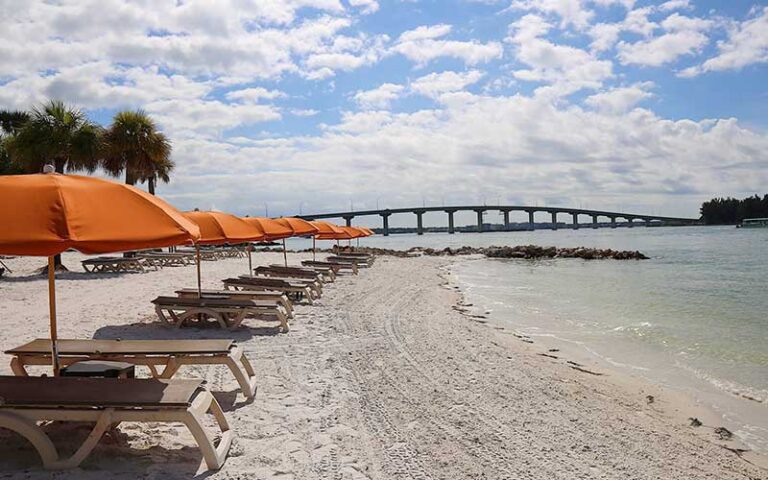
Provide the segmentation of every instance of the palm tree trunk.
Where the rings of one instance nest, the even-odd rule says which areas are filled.
[[[156,181],[154,177],[150,177],[147,182],[148,184],[148,191],[151,195],[155,195],[155,183]]]
[[[129,185],[135,185],[137,180],[136,177],[133,172],[126,168],[126,179],[125,183]]]

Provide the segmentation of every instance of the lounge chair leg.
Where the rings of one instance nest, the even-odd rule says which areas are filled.
[[[186,417],[183,421],[195,439],[203,455],[204,460],[209,470],[216,470],[220,469],[224,462],[232,442],[233,437],[233,433],[228,424],[220,406],[213,396],[210,392],[204,391],[199,394],[195,399],[192,406],[188,409]],[[202,425],[201,418],[206,412],[210,412],[215,418],[222,432],[218,447],[215,447],[212,439],[205,430]]]
[[[226,364],[236,379],[240,387],[242,393],[248,400],[252,400],[255,396],[256,392],[256,379],[252,368],[249,362],[242,353],[240,346],[231,351],[229,357],[226,361]],[[239,360],[244,369],[237,364]]]
[[[5,428],[17,433],[29,441],[39,454],[45,468],[50,468],[57,463],[59,458],[57,450],[49,438],[37,424],[36,422],[10,412],[0,412],[0,428]]]
[[[76,468],[91,452],[97,444],[105,432],[120,423],[115,423],[112,418],[114,409],[106,409],[100,416],[93,429],[83,443],[73,455],[68,459],[55,462],[55,465],[45,468],[60,469]]]
[[[24,365],[18,357],[14,357],[10,362],[10,366],[15,376],[23,376],[25,377],[29,375],[25,368]]]
[[[170,357],[163,369],[162,373],[159,373],[159,375],[154,375],[155,377],[163,379],[169,379],[173,377],[178,371],[181,366],[174,357]],[[154,373],[157,374],[157,370],[155,370]]]

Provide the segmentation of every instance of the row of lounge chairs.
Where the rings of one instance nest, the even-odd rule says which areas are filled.
[[[152,250],[137,252],[131,252],[126,256],[104,256],[86,259],[81,262],[84,270],[89,273],[115,273],[144,272],[164,267],[185,266],[195,264],[196,251],[188,249],[178,249],[172,253],[158,250]],[[245,249],[236,247],[217,247],[213,248],[200,248],[201,261],[214,261],[227,258],[235,258],[248,256]]]
[[[219,469],[224,463],[234,436],[220,405],[201,380],[179,379],[173,378],[183,365],[225,365],[237,381],[244,398],[252,401],[256,392],[256,377],[253,367],[240,346],[232,340],[60,340],[57,345],[62,366],[67,367],[92,361],[119,362],[147,367],[153,379],[111,378],[49,378],[29,377],[28,367],[52,364],[50,340],[38,339],[5,352],[12,357],[11,367],[16,377],[0,376],[0,427],[15,431],[27,439],[39,453],[45,469],[76,468],[95,447],[105,432],[123,422],[165,422],[182,423],[187,427],[201,450],[205,467],[210,470]],[[331,262],[309,263],[302,268],[277,266],[255,268],[252,275],[224,280],[224,290],[199,290],[190,288],[176,290],[177,297],[159,297],[153,301],[162,320],[177,327],[199,323],[201,318],[213,319],[223,328],[237,328],[247,318],[278,321],[282,331],[288,331],[288,320],[294,313],[292,298],[310,303],[321,296],[323,283],[333,281],[342,269],[357,273],[357,263]],[[73,421],[95,423],[94,428],[73,455],[63,458],[38,422]],[[204,417],[208,414],[213,417],[219,433],[212,434]]]

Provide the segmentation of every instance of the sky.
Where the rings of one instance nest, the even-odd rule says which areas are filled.
[[[0,108],[28,109],[52,97],[85,110],[93,120],[108,127],[116,110],[144,109],[171,139],[176,166],[170,185],[159,185],[157,193],[181,209],[218,209],[242,215],[287,215],[363,209],[472,204],[565,206],[696,218],[701,202],[714,196],[745,196],[768,191],[768,2],[735,0],[249,0],[26,1],[0,0]]]

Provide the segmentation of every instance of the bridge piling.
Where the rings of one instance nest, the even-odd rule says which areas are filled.
[[[417,217],[417,235],[422,235],[424,234],[423,227],[423,213],[425,212],[419,211],[415,212],[415,213]]]
[[[502,210],[503,214],[504,228],[505,231],[509,231],[510,229],[509,214],[511,213],[507,210]]]
[[[390,214],[386,213],[387,214],[381,214],[383,226],[383,235],[385,236],[389,236],[389,223],[388,221]]]
[[[596,215],[592,215],[592,227],[593,229],[597,229],[598,227],[598,216]]]
[[[535,228],[534,213],[536,213],[532,210],[527,210],[528,216],[528,230],[533,231]]]
[[[611,228],[617,228],[616,218],[615,216],[611,216],[610,218],[611,224]]]
[[[484,230],[483,229],[483,215],[485,211],[485,210],[478,209],[477,211],[476,209],[477,217],[477,232],[481,234]]]
[[[347,228],[352,226],[352,218],[353,220],[354,216],[344,216],[343,219],[345,220]]]
[[[450,234],[454,234],[455,232],[454,219],[454,212],[456,211],[450,210],[445,211],[448,215],[448,233]]]
[[[577,212],[572,214],[572,219],[573,229],[575,230],[579,229],[578,216]]]
[[[551,212],[552,222],[552,230],[557,230],[557,212],[553,212],[555,211]]]

